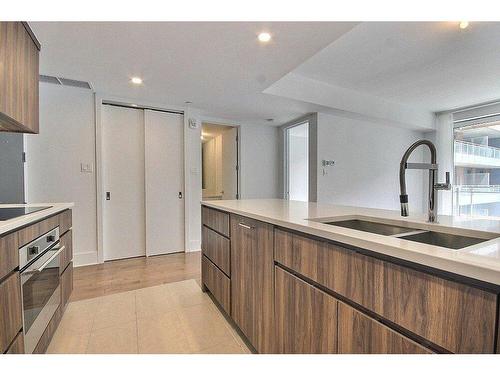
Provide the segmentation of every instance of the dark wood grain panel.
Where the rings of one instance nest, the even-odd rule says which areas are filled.
[[[60,232],[61,236],[63,234],[72,228],[72,210],[68,209],[59,214],[59,220]]]
[[[22,328],[22,315],[20,283],[20,277],[18,272],[13,273],[0,284],[0,353],[4,353],[7,349],[18,333]]]
[[[39,127],[39,51],[22,22],[0,22],[0,130],[17,132],[38,133]]]
[[[210,260],[220,268],[226,275],[230,276],[230,240],[227,238],[208,228],[204,226],[202,228],[202,249],[203,255],[207,256]]]
[[[17,232],[19,245],[21,247],[27,244],[35,239],[41,235],[59,226],[59,215],[55,215],[21,229]]]
[[[229,314],[231,306],[230,279],[221,271],[206,257],[202,255],[202,284],[209,290],[225,311]]]
[[[22,332],[19,332],[13,343],[11,344],[9,348],[5,354],[24,354],[24,337]]]
[[[61,252],[60,257],[60,266],[59,268],[61,275],[72,260],[73,258],[73,250],[72,231],[68,231],[61,237],[60,238],[60,246],[64,246],[65,249]]]
[[[61,320],[63,312],[63,309],[59,306],[44,332],[33,352],[33,354],[44,354],[46,351],[54,335]]]
[[[405,337],[362,313],[343,303],[339,302],[338,307],[338,350],[339,354],[430,354],[432,351]]]
[[[280,268],[275,266],[275,288],[276,344],[277,353],[286,354],[337,354],[337,300],[331,296],[310,285]]]
[[[275,253],[276,261],[354,302],[412,332],[452,352],[461,353],[492,353],[494,349],[495,332],[495,321],[497,298],[495,294],[478,289],[364,255],[331,243],[316,240],[292,234],[292,246],[276,246]],[[277,245],[284,235],[277,231]]]
[[[0,237],[0,280],[7,276],[11,272],[19,266],[18,239],[17,233],[13,233]]]
[[[273,253],[273,226],[262,222],[231,214],[231,315],[233,319],[259,353],[271,353],[275,352],[274,343],[274,293],[273,282],[274,278]]]
[[[202,224],[222,234],[228,238],[230,234],[229,223],[229,214],[227,213],[203,206],[202,207]]]
[[[69,301],[71,294],[73,290],[73,264],[71,261],[65,270],[60,277],[61,297],[61,307],[63,311],[65,307]]]

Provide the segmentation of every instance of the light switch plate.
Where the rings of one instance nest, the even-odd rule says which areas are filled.
[[[83,163],[82,161],[81,166],[81,173],[92,173],[93,171],[93,164],[91,163]]]

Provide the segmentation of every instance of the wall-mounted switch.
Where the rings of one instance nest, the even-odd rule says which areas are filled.
[[[91,163],[81,163],[81,173],[92,173],[93,171],[93,164]]]
[[[324,167],[333,166],[335,163],[335,161],[333,160],[322,160],[322,166]]]

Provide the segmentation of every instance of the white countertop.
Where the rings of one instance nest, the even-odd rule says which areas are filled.
[[[437,223],[426,223],[427,218],[423,214],[401,217],[399,211],[300,202],[277,199],[202,201],[203,205],[238,214],[294,230],[401,259],[498,285],[500,285],[500,220],[472,219],[440,215]],[[415,228],[490,239],[479,244],[456,250],[350,229],[308,220],[321,218],[344,219],[356,219],[360,216],[368,217],[390,224]]]
[[[11,231],[29,224],[43,219],[65,210],[73,207],[75,203],[39,203],[35,204],[0,204],[0,208],[17,207],[45,207],[50,206],[50,208],[45,209],[29,214],[21,216],[8,220],[4,221],[0,221],[0,235]]]

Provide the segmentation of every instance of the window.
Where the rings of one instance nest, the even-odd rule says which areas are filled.
[[[500,218],[500,120],[494,111],[489,115],[478,116],[474,118],[467,114],[460,116],[454,116],[454,156],[455,182],[453,191],[454,215],[476,217]]]

